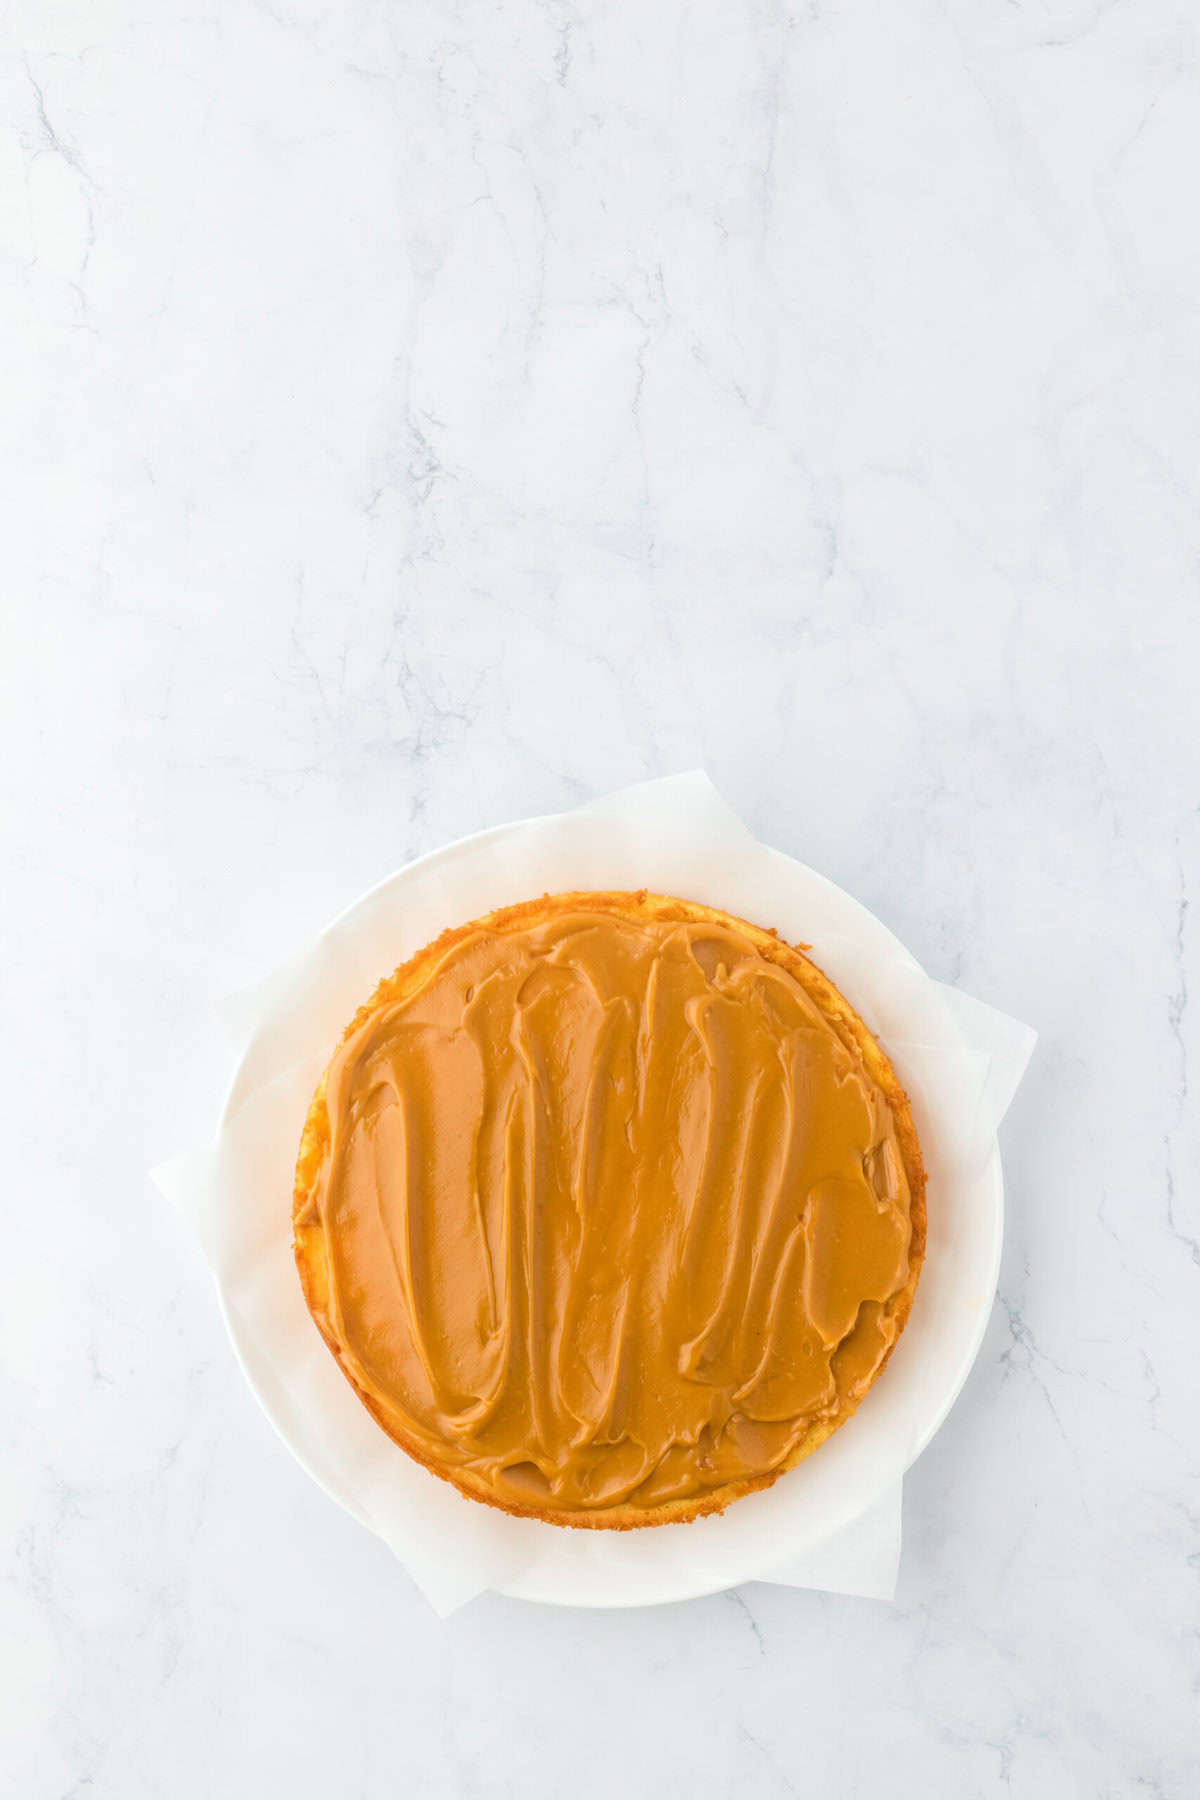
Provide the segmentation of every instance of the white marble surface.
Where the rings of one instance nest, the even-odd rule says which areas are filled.
[[[34,0],[6,14],[0,85],[0,552],[3,598],[5,1252],[2,1261],[0,1786],[21,1800],[228,1796],[713,1795],[1195,1796],[1200,1669],[1200,1238],[1195,889],[1200,882],[1200,373],[1195,173],[1200,163],[1200,20],[1190,0],[914,0],[908,4],[373,0]],[[237,1375],[199,1258],[144,1177],[148,1165],[210,1131],[230,1063],[211,1002],[260,973],[369,882],[446,838],[700,760],[757,832],[824,869],[889,922],[931,969],[1039,1026],[1043,1043],[1004,1132],[1011,1215],[999,1304],[966,1394],[906,1485],[906,1554],[895,1606],[765,1588],[640,1615],[557,1614],[489,1598],[439,1625],[381,1546],[332,1508],[276,1442]]]

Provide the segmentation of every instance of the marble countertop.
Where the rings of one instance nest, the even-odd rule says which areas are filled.
[[[912,5],[432,0],[28,0],[0,56],[3,919],[7,1143],[0,1419],[0,1768],[18,1800],[614,1794],[1189,1797],[1200,1791],[1200,1240],[1196,890],[1200,882],[1200,256],[1192,213],[1200,146],[1200,20],[1187,0],[913,0]],[[765,1587],[639,1614],[556,1613],[488,1596],[440,1624],[385,1550],[322,1496],[275,1438],[238,1374],[200,1257],[144,1172],[212,1131],[231,1061],[213,1010],[396,864],[457,835],[699,762],[758,834],[823,870],[880,914],[931,970],[1039,1027],[1041,1046],[1003,1131],[1010,1217],[998,1304],[966,1392],[905,1485],[905,1557],[895,1605]]]

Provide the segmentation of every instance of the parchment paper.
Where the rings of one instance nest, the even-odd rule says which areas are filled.
[[[634,786],[573,812],[497,828],[411,864],[357,902],[264,983],[227,1004],[226,1021],[243,1056],[217,1143],[156,1168],[153,1179],[191,1224],[217,1281],[226,1321],[251,1384],[287,1444],[327,1491],[386,1541],[438,1613],[447,1614],[487,1587],[548,1600],[604,1605],[635,1604],[723,1589],[753,1578],[885,1598],[893,1595],[900,1552],[900,1478],[947,1411],[975,1355],[994,1293],[1002,1224],[996,1131],[1033,1051],[1032,1030],[930,978],[872,915],[813,871],[756,841],[700,772]],[[716,1519],[631,1533],[573,1531],[513,1518],[466,1498],[416,1465],[378,1429],[338,1370],[306,1311],[291,1254],[290,1201],[296,1148],[312,1090],[346,1022],[382,976],[447,926],[542,892],[642,885],[720,906],[802,942],[880,1036],[910,1094],[929,1176],[929,1242],[912,1315],[886,1373],[855,1416],[814,1456],[763,1494],[746,1497]]]

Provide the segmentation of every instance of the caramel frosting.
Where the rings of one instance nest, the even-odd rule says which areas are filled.
[[[892,1103],[866,1062],[849,1007],[820,1006],[800,980],[724,916],[633,917],[589,907],[580,896],[531,925],[470,927],[428,963],[413,991],[380,992],[337,1049],[324,1078],[325,1119],[296,1216],[297,1244],[321,1236],[325,1270],[315,1310],[344,1369],[383,1425],[421,1460],[499,1505],[566,1515],[624,1507],[631,1516],[771,1476],[850,1413],[885,1361],[911,1300],[913,1206]]]

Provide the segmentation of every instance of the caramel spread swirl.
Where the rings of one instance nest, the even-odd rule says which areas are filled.
[[[769,1474],[851,1411],[887,1356],[910,1299],[910,1189],[891,1107],[848,1028],[817,1006],[796,976],[730,925],[669,918],[633,919],[581,905],[520,929],[473,928],[432,961],[416,992],[368,1008],[333,1057],[323,1085],[329,1127],[296,1232],[320,1230],[325,1246],[324,1326],[347,1373],[393,1436],[468,1489],[510,1506],[563,1512],[656,1508]]]

